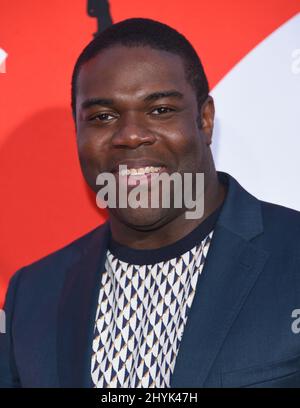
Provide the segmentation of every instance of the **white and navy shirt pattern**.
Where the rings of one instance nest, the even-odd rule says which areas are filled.
[[[198,278],[202,272],[213,235],[212,227],[219,211],[215,211],[211,216],[184,238],[169,246],[153,250],[134,250],[113,242],[107,252],[105,270],[102,274],[95,324],[91,370],[92,380],[95,388],[168,388],[174,368],[188,316],[195,294]]]

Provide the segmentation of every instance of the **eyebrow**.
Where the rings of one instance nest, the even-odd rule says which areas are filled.
[[[147,95],[144,99],[145,102],[150,102],[155,101],[159,99],[170,97],[174,98],[183,99],[184,97],[184,96],[181,92],[173,90],[169,90],[171,91],[163,91],[157,92]]]
[[[169,90],[171,91],[161,91],[152,93],[146,96],[143,100],[145,102],[151,102],[156,101],[163,98],[171,98],[169,97],[175,98],[182,99],[185,97],[184,96],[181,92],[173,90]],[[81,109],[84,110],[96,105],[103,106],[109,106],[113,105],[114,101],[113,99],[103,98],[90,98],[84,101],[83,101],[81,105]]]

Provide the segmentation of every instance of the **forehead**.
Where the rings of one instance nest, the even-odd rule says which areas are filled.
[[[184,93],[191,92],[191,86],[187,83],[185,75],[184,65],[181,57],[172,53],[166,51],[153,49],[149,47],[136,47],[114,46],[103,51],[81,67],[77,80],[77,99],[89,97],[120,95],[134,96],[138,97],[150,92],[175,88]]]

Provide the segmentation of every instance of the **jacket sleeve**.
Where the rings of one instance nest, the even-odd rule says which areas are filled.
[[[13,335],[13,323],[15,302],[16,294],[19,282],[21,269],[12,277],[7,291],[4,309],[4,314],[2,310],[2,320],[5,315],[4,325],[2,323],[4,333],[0,332],[0,388],[17,388],[21,387],[21,384],[16,364],[14,352]]]

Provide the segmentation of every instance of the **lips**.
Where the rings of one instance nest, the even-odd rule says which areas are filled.
[[[129,160],[125,160],[117,162],[112,168],[111,172],[117,176],[118,182],[129,187],[140,185],[148,185],[150,188],[151,181],[161,173],[166,171],[166,167],[163,163],[153,159],[143,158],[144,159]]]
[[[157,168],[162,167],[160,168],[165,168],[167,167],[163,163],[153,159],[143,158],[144,159],[127,160],[123,160],[116,163],[112,168],[111,172],[114,173],[118,173],[119,171],[119,166],[127,166],[127,170],[134,169],[138,172],[139,169],[153,168]]]

